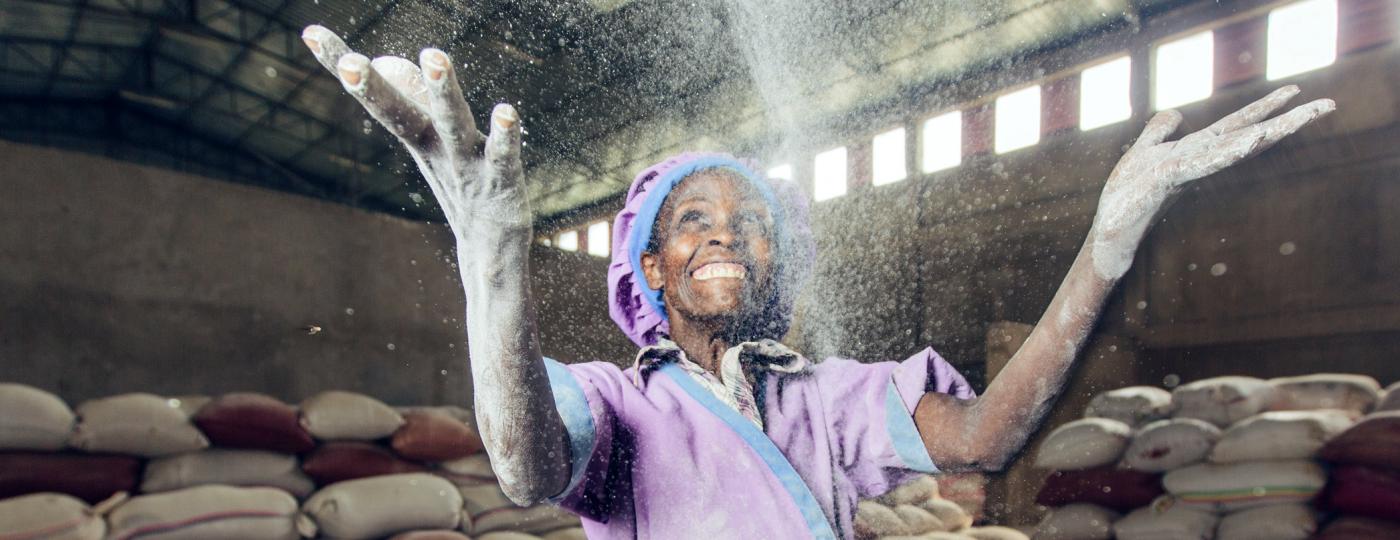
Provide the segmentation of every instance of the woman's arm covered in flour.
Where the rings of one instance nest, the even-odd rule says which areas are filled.
[[[1182,116],[1174,110],[1154,115],[1138,139],[1113,170],[1105,186],[1090,233],[1053,300],[1027,340],[977,400],[960,401],[941,394],[925,394],[915,410],[915,422],[935,464],[946,470],[969,469],[1000,470],[1021,448],[1039,424],[1066,383],[1068,373],[1097,320],[1109,294],[1131,265],[1134,254],[1147,232],[1185,185],[1254,155],[1336,108],[1331,100],[1316,100],[1268,120],[1299,91],[1293,85],[1279,90],[1199,131],[1172,142],[1164,142],[1179,126]]]
[[[334,74],[367,111],[405,145],[429,183],[456,237],[459,266],[467,301],[467,321],[476,417],[496,474],[509,498],[522,505],[537,502],[564,490],[569,474],[567,434],[554,403],[537,337],[535,311],[528,284],[528,251],[532,233],[531,217],[522,183],[520,118],[512,107],[503,103],[493,110],[489,136],[478,132],[447,54],[435,49],[424,49],[417,64],[398,57],[369,58],[351,51],[339,37],[324,27],[310,26],[302,37],[319,61]]]

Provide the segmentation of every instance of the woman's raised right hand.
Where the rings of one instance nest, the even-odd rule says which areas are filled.
[[[489,136],[478,131],[447,53],[431,47],[420,52],[418,65],[401,57],[383,56],[372,59],[352,51],[337,34],[317,24],[306,28],[301,37],[320,63],[335,75],[344,87],[374,118],[405,145],[428,182],[459,242],[485,227],[530,228],[531,218],[522,182],[520,117],[511,105],[499,103],[492,112]]]

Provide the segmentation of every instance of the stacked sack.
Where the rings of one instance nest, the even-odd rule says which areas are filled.
[[[165,398],[139,392],[84,402],[74,411],[54,395],[24,385],[0,383],[0,500],[0,530],[9,538],[113,539],[172,538],[231,539],[374,538],[459,540],[470,537],[503,540],[537,538],[521,531],[540,533],[553,540],[583,537],[577,519],[550,507],[523,509],[502,506],[487,526],[481,526],[473,497],[481,485],[496,485],[468,412],[458,408],[419,408],[396,410],[368,396],[340,391],[323,392],[294,407],[266,395],[238,392],[213,399],[202,397]],[[518,513],[553,513],[547,527]]]
[[[1129,540],[1167,538],[1273,539],[1308,538],[1318,530],[1318,513],[1311,504],[1329,480],[1325,468],[1316,461],[1319,451],[1351,426],[1355,418],[1375,406],[1381,391],[1373,378],[1354,375],[1322,374],[1270,380],[1233,376],[1208,379],[1177,387],[1173,392],[1140,386],[1097,395],[1084,418],[1054,431],[1041,448],[1040,463],[1055,467],[1096,465],[1100,468],[1072,473],[1052,473],[1037,502],[1058,508],[1039,526],[1037,538],[1117,538]],[[1068,490],[1065,477],[1080,481]],[[1149,484],[1154,475],[1160,475],[1160,486]],[[1117,444],[1126,431],[1129,435],[1120,448]],[[1123,450],[1121,456],[1112,456],[1115,448]],[[1164,496],[1150,497],[1154,489]]]
[[[1316,537],[1320,539],[1400,539],[1400,382],[1385,389],[1379,405],[1350,428],[1328,442],[1318,453],[1319,458],[1331,465],[1329,483],[1319,501],[1319,506],[1339,516]]]
[[[921,475],[880,497],[858,502],[854,525],[857,539],[873,539],[898,540],[911,539],[944,540],[1028,540],[1026,535],[1014,529],[994,526],[972,527],[973,516],[959,504],[940,496],[938,481],[931,476]]]

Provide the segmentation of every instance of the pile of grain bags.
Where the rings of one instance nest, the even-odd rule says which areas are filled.
[[[19,533],[18,538],[136,539],[149,538],[397,538],[415,540],[480,538],[502,540],[583,538],[577,518],[550,505],[521,509],[499,496],[488,510],[472,499],[473,488],[486,487],[500,493],[468,411],[452,407],[393,408],[366,395],[337,391],[322,392],[295,406],[262,394],[234,393],[212,398],[196,396],[169,398],[139,392],[83,402],[74,410],[55,395],[27,386],[0,382],[0,473],[0,533]]]
[[[1363,417],[1350,428],[1328,442],[1317,455],[1332,466],[1328,485],[1321,498],[1320,506],[1341,516],[1323,530],[1319,538],[1400,538],[1400,398],[1400,382],[1387,388],[1376,410]]]
[[[915,538],[953,540],[1024,540],[1028,538],[1024,533],[1011,528],[992,526],[972,527],[974,517],[961,505],[940,495],[939,481],[932,476],[920,475],[878,498],[858,501],[854,525],[857,538],[894,540]]]

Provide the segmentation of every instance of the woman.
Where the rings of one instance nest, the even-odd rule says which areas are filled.
[[[722,154],[682,154],[639,174],[616,221],[609,281],[613,319],[643,349],[627,371],[602,362],[565,366],[541,357],[527,279],[531,218],[521,184],[519,116],[505,103],[493,110],[489,136],[478,133],[446,53],[424,49],[417,65],[398,57],[368,58],[350,51],[332,31],[313,25],[302,34],[308,46],[375,118],[403,141],[432,187],[455,235],[468,309],[467,326],[479,426],[505,493],[520,504],[551,500],[580,514],[590,537],[719,538],[852,537],[855,500],[883,493],[912,471],[999,470],[1020,449],[1049,408],[1115,284],[1126,271],[1149,226],[1185,184],[1253,155],[1335,108],[1330,100],[1318,100],[1266,121],[1298,91],[1286,87],[1204,129],[1173,142],[1164,142],[1182,120],[1173,110],[1155,116],[1109,177],[1088,238],[1047,310],[1022,348],[978,398],[951,367],[928,348],[903,362],[864,364],[838,358],[814,363],[777,342],[787,330],[793,292],[811,253],[802,200],[788,185],[766,181],[746,164]]]

